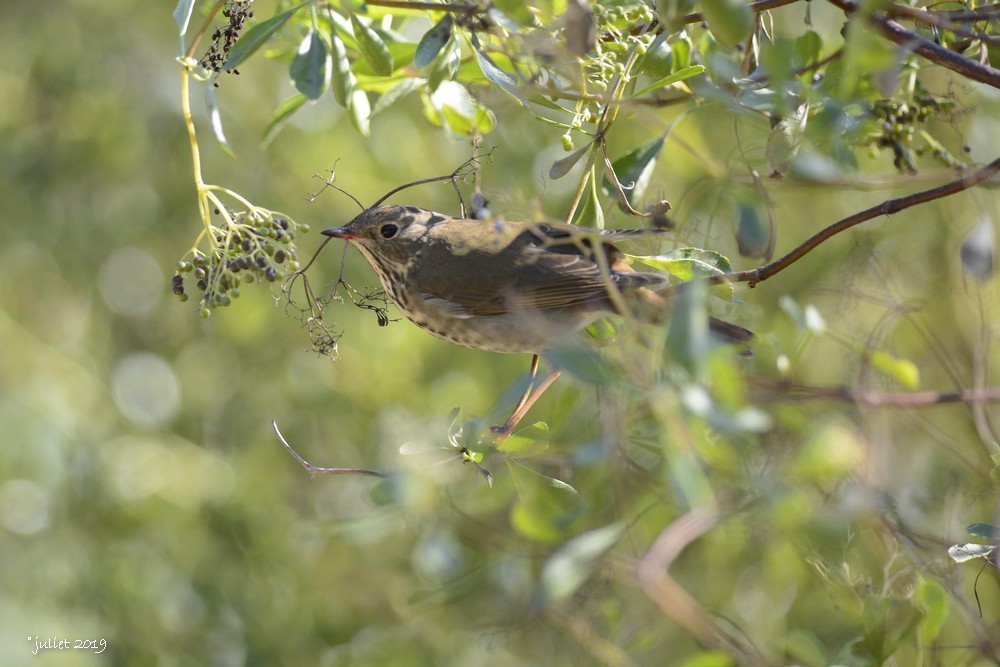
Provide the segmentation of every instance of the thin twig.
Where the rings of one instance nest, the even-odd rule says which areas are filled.
[[[979,63],[946,48],[914,32],[907,30],[881,13],[876,13],[869,16],[869,20],[887,39],[916,53],[930,61],[956,72],[969,79],[981,82],[996,88],[1000,88],[1000,71],[988,65]],[[829,0],[830,3],[840,8],[849,16],[859,11],[859,5],[853,0]]]
[[[1000,170],[1000,157],[982,168],[943,185],[899,198],[887,200],[877,205],[854,214],[823,229],[782,257],[772,262],[754,269],[736,272],[713,278],[711,283],[738,282],[747,282],[751,288],[785,269],[834,236],[859,224],[878,217],[894,214],[909,208],[964,191],[996,175]]]
[[[376,471],[362,469],[344,468],[333,468],[316,466],[310,463],[297,453],[293,447],[289,444],[281,433],[275,420],[272,420],[272,426],[279,440],[286,449],[305,469],[309,474],[311,478],[321,474],[338,475],[359,475],[372,476],[384,479],[390,477],[387,474]]]
[[[768,391],[775,397],[784,400],[839,400],[876,407],[924,407],[960,403],[969,404],[991,402],[1000,402],[1000,388],[981,388],[942,392],[930,391],[887,393],[864,389],[857,389],[850,387],[817,387],[760,377],[753,377],[749,379],[756,388]]]

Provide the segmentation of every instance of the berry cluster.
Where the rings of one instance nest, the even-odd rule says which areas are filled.
[[[238,0],[230,3],[221,13],[230,21],[226,27],[217,29],[212,35],[212,42],[208,50],[199,62],[201,66],[218,74],[222,72],[229,53],[244,27],[247,19],[253,17],[252,0]],[[238,70],[233,69],[232,73],[239,74]]]
[[[961,166],[959,161],[954,157],[922,127],[936,116],[953,111],[955,104],[952,100],[935,97],[923,91],[918,91],[909,99],[880,99],[872,104],[869,113],[875,120],[877,129],[868,139],[874,153],[883,148],[891,148],[894,156],[893,165],[899,172],[916,173],[915,158],[927,153],[945,166],[953,168]]]
[[[296,223],[286,217],[261,209],[250,212],[229,212],[230,223],[223,227],[212,226],[213,248],[208,254],[196,249],[191,252],[191,259],[178,262],[171,284],[173,293],[182,301],[188,300],[185,283],[188,275],[195,279],[195,285],[203,294],[201,301],[201,316],[209,317],[213,308],[229,306],[240,295],[239,284],[256,282],[277,282],[300,268],[294,243],[296,234],[308,232],[308,225]]]

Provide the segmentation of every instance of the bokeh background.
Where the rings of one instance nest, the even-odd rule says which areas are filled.
[[[333,310],[342,335],[336,364],[311,352],[307,333],[266,286],[245,290],[239,302],[206,320],[170,295],[169,276],[200,230],[189,148],[180,109],[174,4],[77,1],[0,4],[0,261],[5,277],[0,306],[0,665],[363,665],[680,664],[699,647],[646,597],[631,573],[657,532],[680,513],[668,475],[636,476],[602,441],[599,414],[608,396],[583,380],[565,377],[532,412],[551,428],[551,457],[520,466],[489,459],[493,489],[467,464],[424,465],[456,454],[446,438],[453,406],[474,417],[501,413],[528,360],[449,347],[402,321],[380,328],[373,313],[346,304]],[[1000,591],[995,569],[979,578],[980,619],[972,587],[979,567],[954,565],[946,547],[967,540],[965,525],[994,519],[998,493],[983,427],[993,409],[956,405],[910,410],[762,396],[759,405],[775,425],[767,434],[726,438],[696,429],[708,473],[720,488],[753,488],[758,504],[729,516],[677,564],[675,575],[708,609],[799,664],[850,663],[854,641],[874,640],[866,619],[906,613],[898,628],[913,630],[923,617],[912,597],[927,574],[951,605],[928,664],[979,664],[975,644],[999,637]],[[928,390],[996,384],[992,348],[997,289],[964,276],[958,248],[974,223],[998,216],[995,190],[982,189],[863,225],[720,311],[761,334],[747,373],[776,379],[783,354],[795,382],[899,389],[864,363],[859,350],[869,343],[915,363]],[[238,77],[223,77],[218,94],[233,158],[213,144],[198,91],[195,104],[206,178],[313,227],[298,243],[304,256],[320,245],[320,229],[345,223],[357,210],[350,200],[321,186],[315,176],[336,168],[337,182],[367,204],[397,184],[453,171],[472,150],[424,121],[418,99],[408,99],[373,120],[371,139],[361,137],[329,97],[299,114],[266,146],[260,134],[277,102],[290,93],[285,64],[255,57]],[[732,120],[719,108],[688,116],[657,168],[655,186],[680,209],[676,242],[718,248],[744,269],[732,242],[733,210],[719,204],[718,190],[734,186]],[[587,507],[568,535],[622,521],[627,535],[575,595],[548,606],[537,602],[539,573],[559,543],[529,539],[511,516],[519,466],[571,479]],[[490,96],[500,122],[484,145],[497,147],[480,176],[493,210],[512,217],[563,216],[572,186],[546,178],[550,163],[563,155],[558,130],[542,127],[500,95]],[[834,220],[891,196],[949,178],[933,166],[908,180],[893,174],[890,157],[861,155],[860,183],[769,183],[779,227],[778,253]],[[1000,154],[1000,95],[966,86],[955,91],[967,112],[949,119],[952,148],[985,163]],[[310,478],[283,450],[270,429],[273,418],[305,457],[318,464],[409,471],[391,485],[360,477]],[[617,130],[610,145],[625,151],[677,117],[670,109]],[[456,213],[451,186],[431,184],[394,200]],[[106,639],[107,651],[32,651],[38,638]],[[824,336],[798,327],[784,298],[814,309],[827,321]],[[325,250],[312,282],[320,286],[337,276],[340,244]],[[351,250],[346,276],[356,286],[374,285],[374,275]],[[634,442],[655,443],[662,433],[628,433]],[[274,3],[260,1],[257,17],[270,17]],[[875,594],[884,616],[865,605]]]

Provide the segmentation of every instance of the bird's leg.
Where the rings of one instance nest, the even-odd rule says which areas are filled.
[[[504,437],[508,437],[513,429],[537,400],[559,375],[560,371],[556,370],[551,373],[534,389],[532,385],[537,374],[540,358],[536,353],[532,358],[529,374],[529,380],[528,385],[512,414],[504,424],[490,427],[492,431]]]

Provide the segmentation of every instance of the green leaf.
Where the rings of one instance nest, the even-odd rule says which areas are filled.
[[[793,50],[795,66],[799,68],[808,66],[818,61],[822,54],[822,39],[816,31],[810,30],[805,33],[795,40]]]
[[[518,501],[511,510],[510,520],[513,528],[522,535],[537,542],[546,543],[554,543],[564,539],[573,529],[576,522],[581,518],[586,507],[586,502],[572,486],[560,480],[542,475],[508,458],[508,470],[518,496]]]
[[[753,27],[753,13],[747,3],[743,0],[702,0],[702,12],[710,31],[721,44],[731,47],[740,42],[747,40]]]
[[[606,385],[612,383],[616,377],[615,368],[594,349],[587,347],[564,347],[558,346],[546,351],[544,357],[549,364],[586,382],[597,385]]]
[[[365,61],[369,66],[374,74],[381,76],[387,76],[391,74],[394,68],[392,55],[381,37],[372,29],[360,21],[355,14],[351,14],[351,21],[354,35],[357,41],[358,47]]]
[[[233,47],[226,62],[225,67],[231,69],[237,66],[254,53],[300,9],[308,3],[303,3],[254,26],[244,34]]]
[[[371,109],[369,100],[364,90],[356,86],[352,91],[348,107],[351,123],[363,136],[370,136],[370,121]]]
[[[431,64],[451,38],[454,24],[454,20],[451,13],[445,13],[444,17],[427,32],[423,36],[418,44],[413,60],[416,67],[424,67]]]
[[[495,118],[491,112],[480,105],[474,100],[465,87],[458,83],[451,81],[444,81],[430,96],[429,100],[439,117],[456,136],[468,136],[476,132],[485,134],[491,131],[495,126]]]
[[[283,102],[275,111],[268,122],[263,133],[263,142],[268,145],[285,121],[296,111],[307,102],[307,96],[300,94],[296,94]]]
[[[553,180],[560,178],[568,173],[586,153],[592,149],[592,143],[587,143],[589,144],[577,150],[567,157],[559,159],[552,164],[549,174],[549,178]]]
[[[372,117],[390,107],[403,97],[412,92],[420,88],[424,83],[424,79],[405,77],[377,99],[371,113]]]
[[[681,71],[690,66],[693,49],[692,43],[689,37],[685,36],[673,44],[674,60],[673,65],[676,71]]]
[[[235,157],[235,154],[224,133],[223,125],[220,110],[218,106],[214,87],[208,85],[205,98],[211,127],[214,135],[216,139],[225,152],[231,156]]]
[[[612,170],[623,188],[625,197],[629,204],[635,208],[637,202],[643,195],[651,177],[657,158],[664,144],[664,137],[660,136],[627,152],[612,163]],[[606,195],[615,198],[624,210],[617,190],[606,175],[603,181],[603,189]]]
[[[720,650],[703,650],[685,659],[681,662],[677,664],[677,667],[732,667],[735,663],[735,659],[731,653]]]
[[[670,35],[667,31],[662,31],[654,40],[648,49],[640,64],[640,72],[653,78],[658,79],[666,76],[672,72],[674,58],[673,51],[667,41]]]
[[[920,644],[929,647],[938,637],[949,615],[949,602],[948,593],[941,584],[934,580],[925,578],[921,581],[914,594],[914,604],[923,614],[918,624],[917,631]]]
[[[621,539],[625,532],[625,525],[614,523],[604,527],[584,533],[571,539],[553,553],[544,564],[540,577],[539,602],[544,605],[564,599],[574,593],[596,570],[600,561]]]
[[[918,366],[909,360],[896,357],[882,350],[875,350],[869,356],[872,366],[882,374],[894,379],[906,388],[911,390],[918,388],[920,382]]]
[[[968,525],[965,529],[967,533],[973,536],[989,540],[991,540],[1000,535],[1000,527],[990,524],[982,522],[978,522]]]
[[[331,58],[330,79],[332,92],[337,103],[341,106],[347,108],[350,92],[355,83],[352,75],[345,45],[335,30],[330,32],[330,46]]]
[[[697,278],[701,278],[728,273],[732,270],[731,265],[727,257],[719,252],[692,247],[685,247],[676,249],[664,255],[658,256],[648,256],[626,255],[629,257],[646,264],[666,271],[686,282]]]
[[[678,82],[697,76],[705,71],[705,67],[701,65],[692,65],[681,69],[645,87],[639,91],[632,94],[631,98],[639,97],[649,92],[660,89]]]
[[[536,422],[530,426],[516,431],[497,445],[498,450],[508,454],[515,458],[526,458],[537,455],[547,450],[550,442],[550,435],[548,425],[544,422]]]
[[[478,65],[486,79],[511,95],[521,104],[527,106],[526,101],[518,86],[515,77],[501,69],[482,49],[478,39],[473,32],[472,42]]]
[[[184,49],[184,37],[187,31],[194,6],[196,0],[179,0],[174,12],[173,16],[178,26],[181,40],[181,52],[183,55]]]
[[[760,215],[756,207],[748,203],[740,202],[738,206],[739,211],[736,234],[737,247],[741,256],[750,258],[769,259],[772,253],[775,243],[775,235],[773,226],[770,222]]]
[[[684,289],[679,290],[675,298],[667,336],[666,346],[672,360],[678,362],[691,373],[697,375],[709,348],[708,312],[706,302],[706,284],[702,281],[695,281],[685,285]]]
[[[310,100],[317,100],[324,92],[328,83],[330,67],[330,57],[322,40],[315,30],[310,29],[300,46],[289,68],[289,73],[294,86],[298,90]]]

